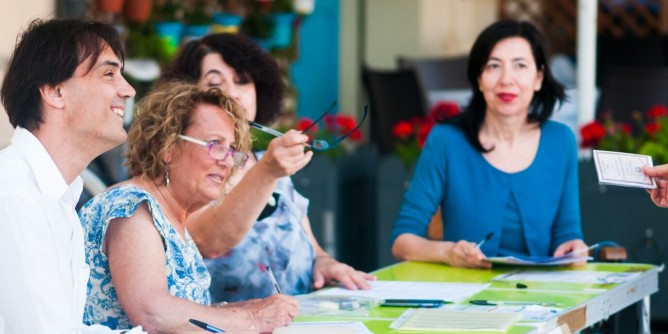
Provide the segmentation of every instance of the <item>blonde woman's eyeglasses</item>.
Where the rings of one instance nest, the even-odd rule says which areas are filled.
[[[228,156],[233,158],[232,159],[234,166],[242,168],[245,164],[249,157],[248,155],[242,152],[238,152],[235,148],[226,146],[212,142],[208,142],[198,139],[184,135],[177,135],[180,139],[196,144],[207,148],[209,156],[214,159],[220,161],[224,161]]]

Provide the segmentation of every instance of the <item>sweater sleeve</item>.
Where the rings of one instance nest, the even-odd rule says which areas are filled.
[[[551,252],[555,251],[557,247],[566,241],[583,238],[581,224],[579,193],[578,161],[577,154],[577,145],[573,133],[568,129],[564,127],[564,146],[567,151],[566,174],[565,172],[564,187],[561,196],[555,222],[552,229],[552,237]]]
[[[446,185],[446,145],[446,131],[444,126],[435,126],[429,135],[418,160],[410,186],[406,192],[392,231],[390,246],[394,243],[395,239],[402,234],[409,233],[424,237],[427,233],[428,225],[431,219],[443,197],[443,190]]]

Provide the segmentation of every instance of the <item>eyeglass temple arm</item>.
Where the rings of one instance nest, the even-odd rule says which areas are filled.
[[[252,121],[247,121],[250,126],[255,128],[261,131],[272,135],[276,137],[280,137],[284,135],[284,134],[276,130],[262,125]]]
[[[349,136],[354,132],[359,129],[365,120],[367,116],[368,112],[368,105],[365,105],[364,110],[363,116],[355,127],[347,133],[342,136],[333,143],[333,147],[337,145],[342,141]]]
[[[301,133],[303,134],[305,133],[314,126],[328,114],[332,111],[333,108],[337,105],[337,101],[335,100],[334,100],[323,114],[314,121],[308,126],[304,129],[303,129]]]

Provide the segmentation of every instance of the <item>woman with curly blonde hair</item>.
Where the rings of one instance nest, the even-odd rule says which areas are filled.
[[[122,330],[140,324],[149,332],[182,332],[198,329],[188,322],[193,318],[227,330],[265,332],[290,323],[298,311],[295,298],[282,295],[240,303],[211,306],[211,298],[208,290],[211,279],[200,254],[185,225],[186,220],[194,212],[220,197],[225,186],[235,169],[243,167],[248,158],[250,140],[243,110],[218,89],[201,90],[198,86],[182,83],[170,83],[159,88],[139,103],[129,135],[128,164],[133,177],[106,190],[89,201],[79,212],[85,230],[86,255],[91,271],[84,321],[90,324],[98,323]]]

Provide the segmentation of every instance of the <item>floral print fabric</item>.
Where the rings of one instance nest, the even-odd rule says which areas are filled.
[[[138,207],[145,202],[153,217],[154,225],[162,237],[166,255],[165,271],[169,293],[176,297],[182,298],[205,305],[210,305],[210,295],[208,290],[211,279],[196,245],[186,229],[184,240],[167,220],[158,204],[151,194],[135,186],[125,185],[108,190],[96,196],[84,205],[80,211],[79,215],[84,231],[86,254],[86,260],[91,270],[84,316],[84,322],[89,325],[100,324],[115,329],[130,329],[132,325],[120,304],[111,278],[108,260],[102,249],[105,234],[111,220],[132,216]]]

